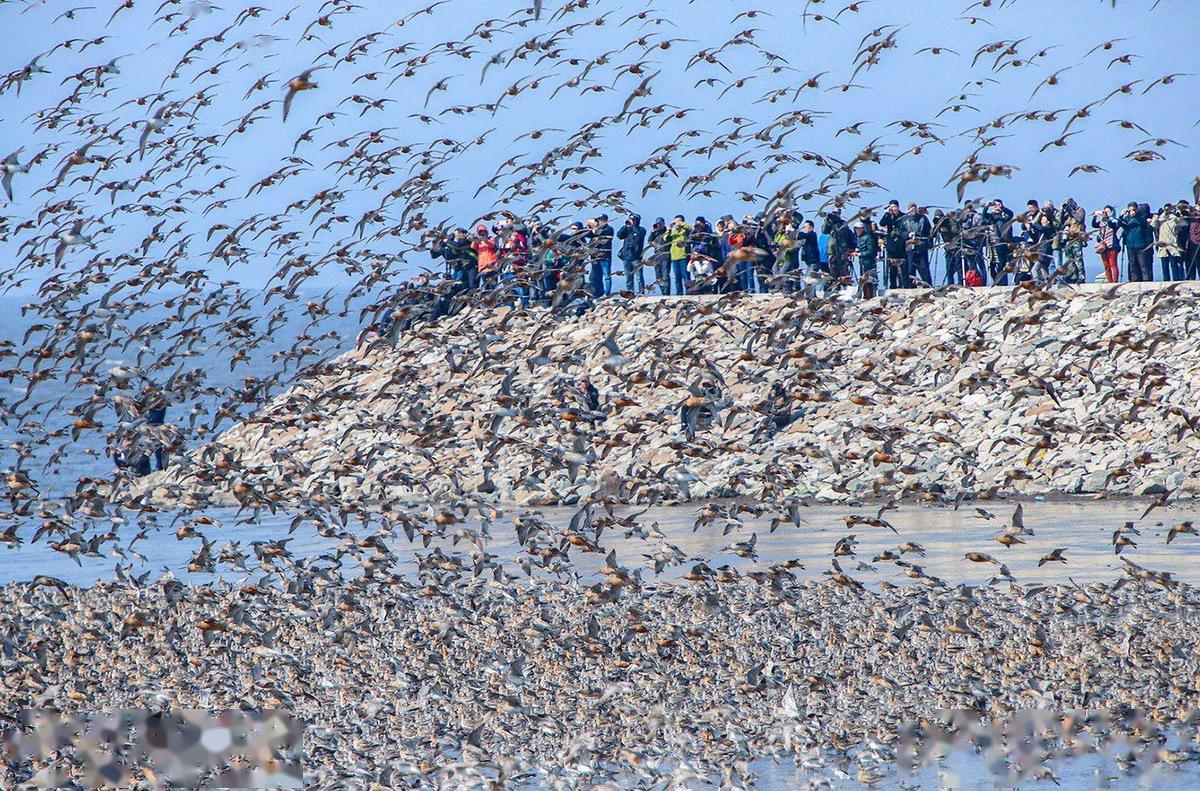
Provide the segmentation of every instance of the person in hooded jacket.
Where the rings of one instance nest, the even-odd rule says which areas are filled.
[[[615,235],[622,243],[618,251],[618,257],[624,264],[625,288],[639,294],[645,292],[645,284],[642,260],[647,232],[645,228],[641,226],[641,215],[633,214],[625,222]]]
[[[748,215],[745,222],[749,237],[743,245],[763,251],[750,261],[750,265],[757,279],[759,293],[765,293],[771,290],[774,279],[775,259],[773,239],[764,214],[760,213],[756,215]]]
[[[1129,281],[1134,282],[1153,281],[1154,233],[1149,221],[1149,206],[1131,201],[1118,220],[1125,248],[1127,252],[1129,271]]]

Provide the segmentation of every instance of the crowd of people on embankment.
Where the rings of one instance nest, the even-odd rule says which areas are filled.
[[[592,299],[613,293],[613,276],[623,277],[623,292],[669,295],[797,290],[805,280],[856,284],[859,295],[869,298],[886,289],[937,285],[933,268],[940,256],[941,284],[1002,285],[1029,280],[1075,285],[1088,281],[1087,254],[1098,256],[1100,267],[1094,279],[1108,282],[1200,279],[1200,203],[1172,202],[1155,211],[1146,203],[1132,202],[1120,210],[1110,205],[1089,214],[1071,198],[1059,204],[1029,200],[1019,214],[997,199],[980,205],[973,201],[948,212],[891,200],[880,215],[864,208],[847,219],[838,211],[823,212],[814,220],[793,209],[735,217],[726,214],[711,225],[705,217],[658,217],[646,228],[640,215],[630,214],[615,230],[607,214],[555,228],[510,217],[440,236],[431,247],[432,256],[443,261],[456,291],[507,289],[524,303],[546,299],[568,276],[576,276]],[[1156,279],[1155,258],[1161,266]]]

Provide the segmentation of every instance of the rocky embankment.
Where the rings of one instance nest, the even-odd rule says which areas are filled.
[[[194,506],[208,503],[327,502],[346,497],[380,503],[477,497],[527,504],[569,503],[592,494],[637,502],[741,496],[766,499],[954,498],[958,495],[1082,493],[1190,495],[1200,490],[1200,350],[1193,327],[1200,291],[1185,284],[1155,289],[1082,290],[997,289],[895,294],[871,301],[803,299],[784,296],[610,300],[575,318],[537,309],[475,308],[401,335],[393,348],[379,342],[347,353],[260,413],[144,483],[156,496]],[[598,397],[589,400],[584,381],[594,384]]]

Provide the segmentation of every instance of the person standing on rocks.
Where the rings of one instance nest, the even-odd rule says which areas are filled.
[[[801,224],[797,236],[797,242],[800,252],[800,261],[804,268],[806,274],[810,276],[825,271],[824,265],[821,259],[819,247],[819,237],[811,220],[804,220]]]
[[[503,265],[500,276],[517,296],[523,308],[528,306],[529,295],[528,268],[530,250],[526,228],[523,223],[513,223],[506,226],[503,231]]]
[[[633,213],[617,232],[617,237],[622,243],[617,255],[624,264],[625,288],[637,294],[644,293],[645,287],[642,260],[647,232],[641,225],[641,216]]]
[[[751,246],[764,252],[753,259],[750,264],[758,282],[758,293],[765,293],[772,290],[772,286],[775,263],[773,236],[768,225],[765,214],[760,213],[756,215],[746,215],[746,226],[748,230],[748,237],[744,246]]]
[[[906,247],[906,264],[902,278],[906,288],[910,288],[916,285],[927,287],[931,286],[932,276],[930,271],[929,252],[932,235],[932,226],[929,219],[915,203],[909,203],[906,214],[901,217],[899,223]]]
[[[1200,200],[1192,207],[1188,207],[1185,201],[1180,201],[1184,207],[1183,214],[1187,224],[1187,232],[1186,243],[1184,247],[1185,263],[1185,275],[1188,280],[1200,280]]]
[[[612,259],[614,232],[609,222],[608,214],[601,214],[595,219],[592,227],[590,243],[593,257],[591,282],[594,297],[611,295],[612,279]]]
[[[800,269],[799,256],[796,241],[796,232],[790,222],[780,222],[773,243],[777,253],[777,275],[779,279],[780,290],[786,293],[795,291]]]
[[[1058,234],[1063,255],[1063,265],[1058,269],[1064,283],[1075,285],[1086,282],[1086,272],[1083,258],[1084,242],[1088,236],[1082,220],[1082,209],[1069,211],[1065,208],[1060,215],[1062,219]]]
[[[985,241],[985,231],[980,213],[976,209],[973,201],[966,201],[963,207],[957,214],[956,223],[958,230],[960,260],[956,264],[961,271],[964,285],[968,279],[967,274],[970,270],[975,272],[979,283],[986,283],[986,272],[983,262],[983,249]]]
[[[669,256],[674,285],[674,293],[679,296],[686,295],[686,287],[690,280],[690,275],[687,268],[688,264],[688,241],[691,231],[683,215],[675,215],[672,224],[665,233],[665,239],[669,246]]]
[[[900,288],[905,281],[904,273],[906,268],[907,251],[900,222],[902,215],[898,201],[893,199],[889,203],[878,223],[881,232],[884,236],[884,250],[886,259],[887,281],[886,285],[887,289]]]
[[[1107,282],[1111,284],[1120,282],[1120,273],[1118,260],[1121,247],[1119,231],[1120,225],[1115,216],[1115,208],[1108,205],[1093,213],[1091,225],[1096,231],[1095,251],[1100,255]]]
[[[961,284],[961,270],[957,264],[957,257],[958,238],[956,214],[952,211],[948,214],[937,208],[934,213],[932,220],[932,234],[934,246],[942,248],[942,256],[945,270],[943,278],[943,284]]]
[[[657,217],[650,230],[648,240],[649,246],[652,251],[656,285],[660,295],[667,295],[670,291],[671,261],[670,252],[670,245],[666,238],[668,230],[664,217]]]
[[[1161,262],[1162,278],[1163,282],[1183,280],[1185,275],[1183,260],[1183,250],[1179,244],[1179,230],[1185,224],[1173,204],[1166,204],[1150,221],[1156,235],[1155,247]]]
[[[1014,233],[1012,228],[1014,213],[1004,205],[1002,199],[996,198],[983,213],[982,220],[987,230],[985,251],[993,285],[1008,286],[1008,268],[1011,255],[1011,246],[1014,241]]]
[[[1148,206],[1131,201],[1118,220],[1128,260],[1130,282],[1150,282],[1154,280],[1153,271],[1154,234],[1149,222],[1149,213]]]
[[[480,288],[484,290],[495,290],[498,283],[498,274],[500,259],[496,242],[491,236],[488,229],[485,225],[481,224],[476,227],[476,238],[471,244],[471,248],[476,254]]]
[[[472,242],[466,229],[461,227],[454,230],[450,236],[443,238],[431,248],[431,258],[444,258],[449,276],[457,282],[450,296],[454,296],[463,291],[474,290],[477,286],[478,273],[475,252],[472,248]]]
[[[852,277],[850,265],[850,258],[852,253],[856,248],[856,239],[851,229],[842,218],[839,211],[834,210],[828,213],[824,224],[823,233],[829,236],[829,268],[831,276],[838,280]]]
[[[854,228],[855,238],[855,251],[858,263],[859,279],[859,296],[865,299],[869,299],[875,296],[877,292],[876,285],[878,281],[877,262],[879,249],[878,235],[874,230],[874,224],[868,219],[858,219]]]

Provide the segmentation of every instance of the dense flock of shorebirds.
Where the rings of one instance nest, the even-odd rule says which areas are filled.
[[[1136,136],[1124,158],[1151,166],[1176,144],[1116,114],[1119,103],[1175,95],[1189,74],[1122,79],[1138,55],[1122,37],[1087,45],[1053,71],[1069,45],[1024,38],[987,41],[975,51],[911,46],[907,16],[889,25],[875,2],[805,2],[786,23],[813,33],[857,25],[865,32],[848,64],[814,75],[761,42],[781,11],[731,8],[729,25],[687,26],[654,8],[575,0],[475,20],[487,6],[447,0],[394,17],[348,2],[303,3],[286,12],[173,0],[145,6],[126,0],[101,7],[28,2],[7,10],[13,29],[62,30],[63,39],[0,76],[0,106],[26,108],[19,146],[0,163],[7,289],[30,291],[21,336],[3,342],[6,547],[46,547],[78,562],[115,558],[115,578],[83,589],[41,572],[3,588],[0,710],[285,706],[309,722],[305,764],[311,788],[753,785],[763,759],[795,763],[799,783],[870,785],[892,776],[901,726],[945,706],[1001,718],[1019,707],[1136,709],[1189,735],[1197,674],[1195,590],[1137,560],[1137,541],[1193,541],[1193,523],[1170,518],[1175,501],[1198,491],[1196,293],[1187,286],[1075,294],[1034,284],[966,299],[953,290],[856,302],[810,288],[789,297],[659,301],[613,298],[580,317],[478,295],[436,323],[422,318],[446,287],[430,274],[402,283],[435,235],[452,226],[455,195],[496,200],[480,219],[625,211],[654,196],[735,194],[751,210],[803,203],[823,210],[881,202],[884,167],[949,146],[968,152],[945,178],[960,196],[1017,171],[1021,159],[998,156],[1006,134],[1038,125],[1060,149],[1093,124],[1116,125]],[[806,503],[845,502],[847,531],[894,530],[886,516],[903,501],[1005,512],[994,540],[966,547],[961,561],[995,573],[988,585],[954,585],[922,569],[920,536],[901,536],[871,563],[897,563],[910,585],[874,585],[848,531],[825,557],[758,563],[755,530],[804,530]],[[1109,583],[1024,585],[1003,561],[1035,528],[1000,498],[1063,492],[1146,496],[1111,539],[1123,576]],[[958,58],[970,80],[929,117],[850,122],[821,107],[858,91],[902,57]],[[145,481],[94,475],[56,490],[52,474],[81,454],[129,447],[166,448],[173,465]],[[689,556],[638,512],[648,504],[697,500],[695,529],[728,533],[733,566]],[[280,510],[336,546],[311,558],[251,535],[255,519]],[[148,569],[137,544],[160,529],[196,546],[183,580]],[[1015,72],[1041,75],[1031,97],[1051,106],[987,116],[974,104]],[[1086,105],[1062,108],[1050,98],[1061,83],[1099,57],[1109,80]],[[1028,3],[988,0],[953,9],[948,22],[973,35]],[[324,326],[333,314],[369,316],[393,307],[392,332],[351,342]],[[595,113],[574,129],[551,128],[550,97],[584,97]],[[802,150],[792,143],[833,123],[838,141],[872,137],[849,155]],[[504,502],[522,553],[507,563],[488,550]],[[1141,732],[1146,761],[1170,767],[1196,758]],[[606,161],[610,136],[651,141],[633,162]],[[208,507],[232,504],[251,527],[231,538]],[[537,121],[514,141],[492,136],[500,115]],[[604,543],[613,534],[644,540],[644,554],[618,558]],[[40,766],[7,760],[2,784],[24,783]],[[750,109],[713,116],[686,105],[740,100]],[[220,386],[202,361],[217,356],[238,379]],[[569,503],[575,516],[558,524],[537,509]],[[147,425],[146,411],[166,400],[167,425]],[[265,291],[240,283],[266,262]],[[622,169],[640,182],[628,191],[608,186]],[[1070,569],[1069,546],[1038,559]],[[829,567],[819,580],[798,580],[799,566]],[[581,572],[580,557],[604,558],[598,573]],[[401,557],[417,557],[416,574],[399,571]],[[337,272],[340,288],[310,297]],[[1075,178],[1105,170],[1083,161]],[[1162,519],[1165,539],[1142,532]]]

